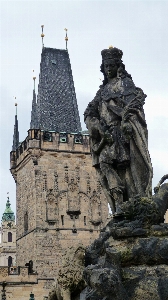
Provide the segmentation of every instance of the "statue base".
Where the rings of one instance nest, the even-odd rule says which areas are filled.
[[[163,223],[165,211],[168,207],[168,184],[165,184],[158,194],[153,196],[153,198],[147,198],[133,199],[124,204],[122,208],[125,214],[117,214],[113,216],[112,220],[108,223],[99,237],[93,244],[88,247],[85,255],[86,265],[84,272],[84,277],[87,283],[88,292],[86,292],[85,300],[100,300],[104,299],[109,300],[140,300],[144,299],[151,300],[163,300],[168,299],[168,224]]]

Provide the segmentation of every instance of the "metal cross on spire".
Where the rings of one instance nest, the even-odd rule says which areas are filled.
[[[67,33],[68,29],[67,28],[63,29],[66,31],[65,42],[66,40],[66,49],[67,51],[67,46],[68,38]]]

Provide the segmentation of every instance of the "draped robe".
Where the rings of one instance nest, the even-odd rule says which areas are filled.
[[[114,78],[111,82],[106,84],[105,86],[101,86],[94,99],[89,104],[84,114],[87,128],[88,128],[91,139],[91,143],[93,164],[99,171],[100,175],[108,177],[111,172],[112,176],[108,178],[106,186],[107,189],[115,188],[119,188],[127,195],[127,199],[136,196],[151,196],[152,190],[152,176],[153,172],[150,157],[148,150],[148,140],[147,127],[143,107],[146,96],[141,89],[135,86],[131,78],[122,76],[124,78],[118,77]],[[124,127],[129,127],[130,131],[125,130]]]

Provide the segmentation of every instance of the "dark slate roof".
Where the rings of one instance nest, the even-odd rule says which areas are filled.
[[[18,148],[19,144],[19,137],[18,124],[17,115],[15,115],[15,123],[14,127],[13,142],[12,151],[14,151]]]
[[[81,127],[79,114],[76,97],[72,73],[70,61],[68,51],[64,50],[49,48],[43,48],[41,56],[40,72],[39,81],[37,101],[36,103],[35,95],[33,95],[32,113],[31,120],[31,128],[61,132],[73,132],[73,133],[81,131]]]

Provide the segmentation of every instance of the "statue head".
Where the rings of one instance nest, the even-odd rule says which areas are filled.
[[[123,76],[127,76],[131,78],[131,76],[126,72],[125,67],[125,66],[122,61],[122,57],[123,53],[122,50],[119,49],[114,47],[115,48],[110,47],[112,48],[102,50],[101,52],[102,58],[102,63],[100,67],[101,72],[104,74],[104,78],[103,85],[104,85],[108,82],[108,78],[113,78],[118,76],[122,77]]]

